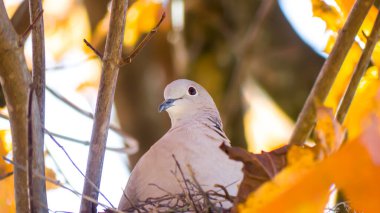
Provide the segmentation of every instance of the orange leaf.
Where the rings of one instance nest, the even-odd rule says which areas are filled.
[[[326,176],[337,185],[338,188],[342,190],[345,195],[355,209],[368,213],[380,212],[380,186],[379,182],[380,178],[380,140],[379,142],[380,134],[379,128],[380,122],[379,117],[372,116],[370,120],[371,124],[364,132],[361,136],[342,147],[340,151],[333,155],[320,166],[321,174]]]
[[[0,206],[1,212],[4,212],[11,213],[15,212],[15,208],[14,191],[14,181],[13,176],[10,176],[6,178],[1,180],[0,181],[0,187],[1,191],[0,196]]]
[[[290,165],[283,170],[271,181],[266,183],[255,192],[251,194],[245,203],[239,206],[240,212],[283,212],[323,212],[328,197],[331,184],[335,184],[346,196],[353,207],[357,210],[370,213],[380,212],[380,186],[378,183],[380,179],[380,127],[379,129],[380,121],[379,117],[371,116],[367,123],[372,124],[367,127],[362,135],[356,139],[348,142],[341,149],[334,153],[329,157],[319,163],[314,163],[312,151],[309,155],[307,149],[303,149],[299,147],[294,148],[297,151],[291,154],[293,147],[290,150],[288,160]],[[298,156],[294,153],[301,153],[302,158],[297,161],[291,160],[290,156]]]
[[[342,143],[344,138],[345,134],[344,130],[339,123],[334,117],[332,109],[325,107],[317,107],[317,123],[315,128],[315,132],[317,137],[316,150],[320,156],[317,158],[322,159],[325,157],[338,150]]]
[[[294,146],[289,149],[288,158],[289,165],[284,169],[272,180],[262,185],[258,190],[251,194],[245,203],[239,206],[239,213],[252,212],[284,212],[295,213],[299,212],[318,213],[323,212],[325,206],[327,202],[329,193],[330,182],[324,178],[319,178],[317,171],[313,170],[315,163],[314,153],[309,149],[302,148],[297,146]]]

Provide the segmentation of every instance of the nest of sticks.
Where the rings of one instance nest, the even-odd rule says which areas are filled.
[[[147,198],[146,200],[135,203],[131,208],[121,210],[124,212],[136,212],[140,213],[147,212],[194,212],[198,213],[205,212],[218,212],[222,213],[227,212],[231,212],[231,208],[233,205],[235,197],[229,195],[226,186],[215,184],[213,189],[209,190],[204,190],[197,180],[190,165],[187,166],[190,172],[190,178],[186,178],[180,165],[174,155],[173,158],[176,163],[176,170],[172,172],[181,188],[183,192],[174,194],[155,184],[150,184],[163,192],[164,196]],[[129,200],[126,195],[124,195],[128,201]]]

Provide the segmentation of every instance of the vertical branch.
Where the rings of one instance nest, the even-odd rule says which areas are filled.
[[[111,111],[119,68],[119,63],[121,59],[122,43],[124,34],[126,14],[128,4],[128,0],[113,0],[112,3],[109,27],[109,31],[107,35],[106,44],[103,60],[103,65],[96,107],[90,147],[87,164],[86,175],[88,179],[85,180],[83,191],[83,196],[88,196],[96,200],[98,199],[98,192],[91,184],[88,180],[92,181],[99,189],[100,184],[107,137]],[[97,204],[88,201],[82,198],[80,212],[96,212]]]
[[[33,158],[34,160],[33,151],[33,145],[32,116],[32,109],[33,99],[34,87],[35,86],[31,85],[29,90],[28,99],[27,126],[28,124],[28,158],[27,162],[28,182],[28,186],[29,200],[29,204],[30,212],[32,213],[36,212],[35,210],[35,206],[33,200],[34,195],[33,184]]]
[[[45,121],[45,55],[44,32],[44,25],[42,13],[42,4],[41,0],[29,0],[30,25],[32,28],[32,55],[33,59],[32,76],[33,89],[36,96],[32,102],[32,106],[35,110],[31,111],[40,113],[32,113],[32,127],[31,131],[33,131],[33,171],[43,176],[45,174],[44,151],[44,133],[43,129]],[[42,179],[37,179],[33,181],[33,192],[34,192],[32,200],[43,205],[32,205],[34,208],[30,210],[37,212],[48,212],[43,206],[47,206],[46,189],[45,181]],[[39,116],[39,118],[35,117]]]
[[[316,115],[315,103],[323,103],[326,98],[331,87],[347,54],[353,43],[356,35],[368,12],[374,1],[375,0],[357,0],[351,11],[343,28],[340,32],[332,51],[323,66],[314,85],[298,118],[290,140],[290,144],[298,145],[302,145],[309,135],[315,123]]]
[[[348,87],[342,100],[337,111],[336,117],[339,122],[343,123],[350,106],[355,94],[360,81],[368,66],[371,58],[371,56],[376,44],[380,37],[380,13],[378,13],[370,35],[367,39],[367,41],[364,49],[357,66],[352,77]]]
[[[29,0],[30,16],[30,24],[33,25],[32,30],[32,42],[33,60],[33,64],[32,73],[33,83],[35,86],[35,91],[40,109],[41,123],[44,124],[45,108],[45,55],[44,32],[44,27],[43,16],[39,18],[39,16],[42,12],[42,5],[41,0]],[[37,19],[36,23],[32,22]]]
[[[24,56],[23,48],[20,48],[18,44],[19,38],[12,26],[7,14],[3,1],[0,1],[0,82],[2,86],[9,114],[12,135],[13,157],[14,161],[19,165],[26,167],[27,165],[27,124],[28,88],[31,80]],[[14,186],[16,206],[16,210],[18,213],[29,212],[28,201],[29,199],[27,191],[27,175],[25,171],[16,167],[14,169]]]

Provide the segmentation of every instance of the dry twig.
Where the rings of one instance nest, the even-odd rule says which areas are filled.
[[[163,195],[158,197],[151,197],[133,204],[129,209],[122,209],[126,212],[164,212],[229,212],[229,210],[223,208],[222,203],[230,201],[231,205],[233,201],[226,198],[229,197],[228,192],[221,194],[217,191],[213,190],[209,190],[205,191],[197,180],[196,176],[189,166],[192,181],[186,178],[181,166],[175,157],[173,156],[175,163],[175,167],[180,173],[178,177],[176,172],[172,172],[179,184],[182,190],[180,193],[172,193],[154,183],[148,184],[155,187],[164,193]],[[217,187],[226,191],[225,186],[219,186]]]
[[[33,19],[32,23],[31,23],[20,37],[18,45],[21,47],[22,46],[26,43],[25,42],[29,35],[32,30],[32,29],[36,24],[39,19],[41,19],[44,11],[42,9],[34,20],[33,18],[32,21]]]
[[[123,66],[132,62],[135,57],[144,47],[153,37],[157,32],[159,27],[165,18],[166,17],[166,13],[164,12],[161,16],[160,20],[159,21],[156,25],[144,38],[137,46],[132,52],[131,54],[126,57],[121,61],[120,66]]]
[[[66,156],[69,160],[70,162],[80,174],[84,177],[86,181],[88,181],[91,186],[95,188],[95,189],[110,205],[111,206],[114,208],[112,204],[108,199],[100,190],[98,186],[96,185],[90,180],[85,175],[76,164],[65,149],[52,135],[50,132],[45,129],[45,131],[48,135],[59,148],[64,152]]]
[[[124,139],[123,141],[125,145],[124,152],[128,154],[133,154],[137,152],[138,148],[138,142],[133,138],[125,133],[124,131],[112,124],[111,125],[110,123],[109,128]],[[55,97],[79,113],[89,118],[94,119],[94,115],[92,113],[82,109],[60,94],[55,91],[49,87],[46,87],[47,92],[48,91]],[[78,140],[68,137],[60,135],[56,133],[53,133],[57,136],[71,141],[82,143],[82,141]],[[115,151],[119,151],[122,149],[118,148],[109,148]],[[83,142],[83,144],[87,145],[87,142]]]
[[[73,194],[77,195],[90,202],[96,203],[96,204],[113,211],[119,213],[124,213],[116,209],[112,208],[105,204],[101,203],[94,199],[88,196],[84,195],[73,189],[69,188],[64,185],[60,183],[60,181],[52,179],[48,177],[43,176],[37,173],[33,172],[33,176],[38,178],[44,181],[46,181],[65,189],[73,193]],[[3,160],[13,165],[14,167],[22,170],[24,171],[28,170],[23,166],[16,163],[16,162],[9,159],[3,156],[2,155]]]
[[[83,39],[84,43],[97,55],[100,59],[103,59],[103,54],[94,47],[85,39]]]

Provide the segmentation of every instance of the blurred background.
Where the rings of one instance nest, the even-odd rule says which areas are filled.
[[[243,0],[239,1],[221,0],[137,0],[129,2],[124,42],[124,56],[128,54],[156,24],[164,10],[167,15],[158,32],[132,63],[120,69],[111,122],[114,128],[109,133],[101,190],[116,207],[131,170],[142,154],[170,128],[170,121],[167,113],[158,113],[158,106],[163,100],[163,90],[168,83],[179,78],[188,78],[201,84],[209,91],[220,110],[226,132],[234,146],[244,147],[253,152],[272,149],[287,143],[295,120],[311,88],[326,55],[325,51],[329,40],[336,35],[315,12],[336,9],[338,14],[342,14],[336,1],[298,0]],[[81,170],[85,171],[88,147],[85,143],[90,140],[92,121],[82,111],[94,112],[97,90],[101,69],[101,62],[83,42],[86,38],[98,51],[103,52],[109,21],[109,1],[75,0],[43,0],[44,13],[47,73],[46,110],[46,128],[55,134],[57,140],[67,151]],[[81,193],[83,178],[56,144],[46,137],[46,162],[49,175]],[[50,185],[48,193],[49,208],[56,211],[78,211],[80,198],[66,190]],[[20,0],[4,0],[8,13],[17,32],[21,34],[29,24],[28,2]],[[7,154],[11,148],[9,125],[6,120],[1,120],[1,138]],[[11,195],[13,187],[1,180],[0,189],[7,191],[4,206],[11,208],[14,203]],[[29,68],[31,66],[31,42],[29,38],[25,47],[25,53]],[[5,100],[1,95],[0,100],[3,108]],[[4,107],[1,112],[6,114]],[[106,202],[100,197],[100,202]]]

